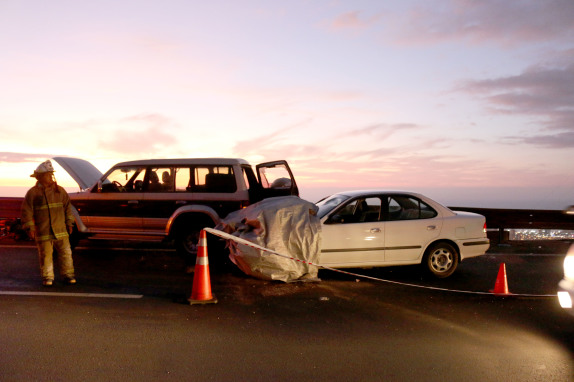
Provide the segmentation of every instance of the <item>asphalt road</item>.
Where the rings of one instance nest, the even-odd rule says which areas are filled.
[[[531,381],[573,381],[574,318],[562,311],[555,298],[556,285],[561,276],[562,256],[543,255],[491,254],[462,262],[456,274],[445,280],[428,279],[415,267],[387,268],[356,271],[392,282],[377,281],[320,270],[321,282],[288,284],[253,279],[234,269],[211,267],[212,291],[220,302],[212,305],[187,305],[194,275],[185,275],[183,263],[173,252],[153,249],[115,250],[109,248],[79,249],[75,251],[78,285],[66,286],[58,282],[51,288],[42,287],[38,275],[36,253],[34,247],[3,242],[0,248],[0,381],[80,381],[236,380],[246,381],[370,380],[479,381],[502,380]],[[500,263],[505,263],[511,296],[495,296],[488,292],[494,287]]]

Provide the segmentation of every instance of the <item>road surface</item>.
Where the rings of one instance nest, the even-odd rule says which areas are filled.
[[[563,312],[554,297],[561,270],[562,256],[508,255],[492,254],[462,262],[457,273],[447,280],[427,279],[414,267],[391,268],[355,271],[393,282],[378,281],[320,270],[321,282],[288,284],[253,279],[232,268],[211,269],[212,291],[220,302],[210,305],[187,305],[194,276],[183,273],[184,265],[174,252],[157,249],[115,250],[110,247],[75,250],[78,285],[66,286],[59,282],[52,288],[42,287],[38,276],[36,252],[32,246],[2,242],[0,246],[0,381],[156,381],[160,380],[229,381],[391,380],[396,381],[478,381],[501,380],[532,381],[573,381],[574,319]],[[506,264],[509,288],[513,296],[495,296],[490,293],[501,262]]]

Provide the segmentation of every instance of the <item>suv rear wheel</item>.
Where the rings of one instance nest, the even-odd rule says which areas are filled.
[[[186,228],[182,226],[175,238],[175,242],[177,253],[185,257],[191,257],[195,258],[197,254],[197,249],[199,240],[199,236],[201,228],[195,227],[190,227]]]
[[[175,236],[175,246],[178,254],[184,259],[187,273],[193,272],[195,266],[198,248],[200,231],[206,227],[213,227],[213,224],[208,224],[189,226],[184,226],[182,230]],[[207,248],[209,263],[211,267],[222,269],[230,265],[228,256],[229,254],[226,248],[226,242],[215,235],[206,234],[207,244]]]
[[[202,229],[195,226],[188,226],[184,224],[180,226],[176,235],[175,236],[175,243],[176,251],[184,260],[186,271],[186,273],[191,273],[194,271],[194,267],[196,260],[200,230]]]

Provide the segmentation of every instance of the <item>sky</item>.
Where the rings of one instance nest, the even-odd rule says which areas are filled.
[[[135,159],[196,157],[240,157],[254,164],[285,158],[293,169],[302,197],[313,202],[332,193],[352,189],[380,189],[418,191],[448,206],[541,209],[561,209],[574,203],[574,4],[573,0],[371,0],[210,1],[188,0],[111,0],[89,1],[65,0],[0,0],[0,196],[22,196],[36,181],[29,176],[41,162],[57,155],[84,158],[104,172],[117,162]],[[70,191],[79,190],[63,169],[55,168],[58,181]]]

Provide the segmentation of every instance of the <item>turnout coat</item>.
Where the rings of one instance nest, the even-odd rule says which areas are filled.
[[[66,191],[55,183],[51,186],[47,188],[38,182],[28,191],[22,206],[22,223],[24,228],[36,232],[36,241],[59,240],[68,236],[68,231],[67,227],[72,227],[74,223],[74,218],[69,197]]]

